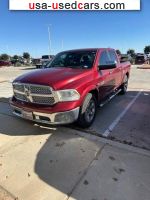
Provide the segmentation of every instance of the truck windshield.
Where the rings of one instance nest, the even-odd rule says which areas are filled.
[[[67,51],[69,52],[64,52],[57,54],[55,58],[53,60],[47,67],[65,67],[77,69],[78,68],[82,68],[87,69],[92,68],[95,59],[96,53],[96,51]]]

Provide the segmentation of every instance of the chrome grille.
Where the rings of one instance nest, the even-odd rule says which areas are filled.
[[[34,94],[52,94],[52,92],[50,88],[49,87],[41,86],[32,86],[31,84],[30,88],[30,92]]]
[[[32,103],[39,104],[44,104],[53,105],[55,102],[55,98],[51,87],[47,86],[39,85],[26,84],[18,83],[13,83],[13,87],[14,93],[15,98],[21,101]]]
[[[37,96],[33,96],[32,98],[34,103],[44,104],[48,104],[52,105],[56,102],[55,101],[53,97],[43,97],[45,98]]]

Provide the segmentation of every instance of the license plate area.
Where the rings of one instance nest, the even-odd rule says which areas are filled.
[[[33,116],[32,112],[22,111],[22,117],[26,119],[33,120]]]

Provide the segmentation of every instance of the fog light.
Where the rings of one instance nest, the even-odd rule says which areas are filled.
[[[47,117],[43,116],[39,116],[39,119],[43,121],[47,121],[50,122],[50,119]]]
[[[68,114],[60,113],[56,115],[55,118],[55,122],[59,122],[63,123],[72,122],[73,120],[73,115],[66,113]]]

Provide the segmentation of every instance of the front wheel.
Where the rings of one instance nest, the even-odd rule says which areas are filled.
[[[95,97],[90,93],[88,93],[86,97],[82,106],[81,106],[79,115],[78,122],[79,126],[83,128],[88,128],[92,124],[94,120],[96,115],[97,105]]]
[[[120,94],[122,94],[122,95],[126,93],[127,92],[128,84],[128,77],[129,76],[125,75],[123,83],[121,86],[121,89]]]

